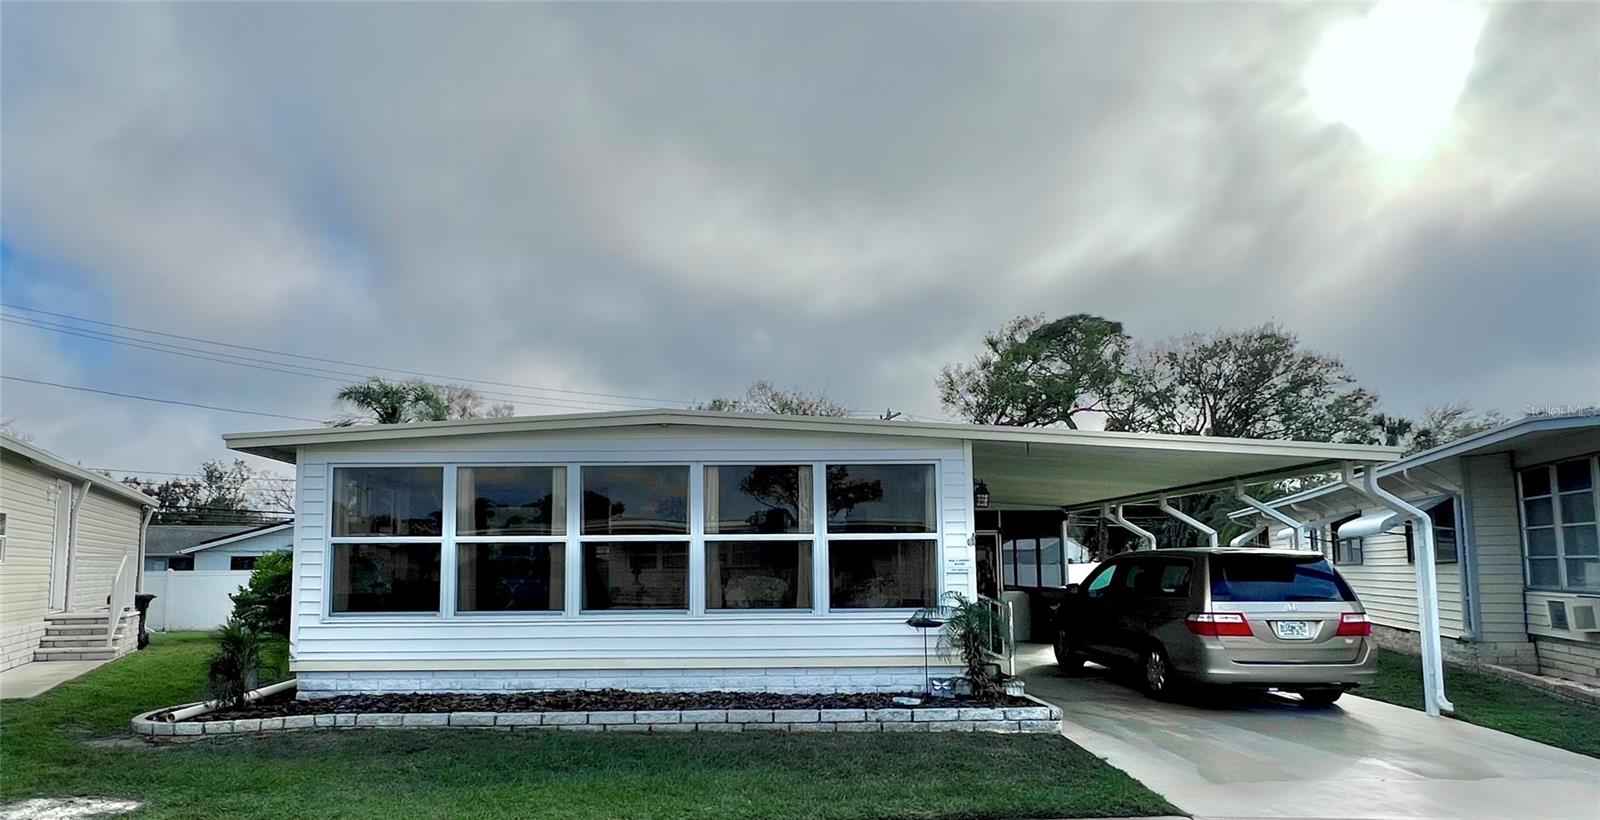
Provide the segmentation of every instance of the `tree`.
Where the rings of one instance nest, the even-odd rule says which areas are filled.
[[[1063,426],[1076,429],[1079,414],[1102,411],[1119,382],[1130,339],[1120,323],[1089,314],[1074,314],[1046,323],[1041,316],[1019,316],[984,339],[984,349],[971,364],[943,367],[937,382],[943,406],[970,422],[981,424],[1027,426]]]
[[[696,406],[692,409],[722,412],[758,413],[782,415],[840,417],[849,415],[848,408],[832,400],[824,393],[811,394],[798,389],[781,389],[764,380],[758,380],[749,386],[743,396],[731,398],[717,397]]]
[[[1406,454],[1410,454],[1429,449],[1500,426],[1507,421],[1503,415],[1496,411],[1480,413],[1464,402],[1454,402],[1443,405],[1424,407],[1422,418],[1413,424],[1408,423],[1409,438],[1406,442]]]
[[[157,499],[156,524],[199,524],[260,523],[271,519],[256,505],[258,495],[255,485],[262,483],[261,477],[240,458],[230,463],[215,460],[203,462],[197,475],[173,477],[159,483],[135,477],[123,478],[123,483]],[[292,504],[286,512],[292,512]]]
[[[335,400],[356,410],[331,423],[336,426],[347,426],[355,424],[390,424],[472,418],[495,418],[513,415],[516,409],[509,403],[499,403],[485,407],[483,398],[471,387],[453,384],[435,384],[420,380],[393,381],[371,376],[367,381],[346,386],[338,391]]]
[[[233,618],[256,632],[287,638],[290,617],[292,576],[292,552],[288,550],[276,550],[257,557],[248,582],[229,598],[234,602]]]
[[[1271,323],[1247,330],[1197,334],[1143,348],[1131,357],[1107,408],[1106,430],[1263,439],[1286,439],[1335,442],[1370,442],[1377,396],[1358,386],[1341,359],[1301,348],[1297,335]]]

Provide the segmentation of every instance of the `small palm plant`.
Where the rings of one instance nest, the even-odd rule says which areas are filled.
[[[209,661],[208,674],[208,690],[211,697],[226,708],[239,708],[246,704],[246,696],[258,687],[262,672],[268,666],[265,654],[269,638],[236,618],[231,618],[217,631],[217,649]]]
[[[965,676],[970,683],[973,694],[980,697],[991,697],[999,695],[1000,687],[987,673],[988,652],[1003,653],[1005,637],[1004,614],[980,601],[969,599],[959,592],[950,591],[944,594],[941,599],[945,605],[919,611],[916,615],[942,619],[937,646],[941,654],[958,656],[965,667]]]

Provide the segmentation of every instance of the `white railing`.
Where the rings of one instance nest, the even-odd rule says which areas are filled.
[[[132,607],[136,573],[129,571],[130,555],[124,555],[112,583],[108,604],[106,642],[108,648],[113,645],[124,612]]]
[[[991,616],[987,620],[990,626],[990,633],[987,637],[985,652],[999,664],[1003,666],[1008,676],[1015,677],[1015,648],[1012,603],[1003,602],[980,595],[978,600],[988,608]]]

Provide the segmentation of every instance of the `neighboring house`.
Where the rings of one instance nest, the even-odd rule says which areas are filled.
[[[301,698],[348,692],[447,691],[599,687],[816,691],[918,690],[923,682],[924,637],[906,624],[909,615],[952,591],[972,597],[1026,581],[1040,588],[1065,581],[1061,513],[1230,486],[1233,480],[1318,474],[1341,462],[1379,463],[1396,457],[1395,448],[928,423],[660,410],[333,428],[226,435],[229,448],[297,465],[291,652]],[[975,490],[980,485],[997,516],[985,516],[993,537],[979,540]],[[1003,564],[1010,568],[1000,581],[979,579]],[[935,675],[955,669],[935,657]]]
[[[1600,414],[1531,417],[1377,467],[1382,486],[1428,512],[1435,533],[1440,629],[1449,656],[1600,685],[1600,525],[1595,512],[1600,503]],[[1396,514],[1383,511],[1342,485],[1327,485],[1276,500],[1271,505],[1307,525],[1311,544],[1327,553],[1360,596],[1382,637],[1408,649],[1417,646],[1418,606],[1411,526]],[[1287,544],[1289,527],[1275,534],[1273,545]],[[1232,514],[1240,519],[1257,517],[1248,510]]]
[[[90,472],[28,443],[0,433],[0,670],[36,660],[88,660],[114,657],[135,649],[136,616],[131,612],[141,561],[143,530],[156,501],[105,476]]]
[[[293,521],[274,521],[252,526],[169,525],[163,535],[169,548],[178,543],[189,543],[163,559],[167,566],[164,571],[147,571],[140,591],[154,595],[148,614],[148,627],[157,631],[211,629],[224,623],[233,611],[231,595],[247,582],[258,557],[268,552],[292,549]],[[208,530],[214,533],[195,543],[194,537]]]
[[[158,573],[167,570],[187,571],[195,569],[195,556],[184,554],[186,550],[202,543],[248,531],[261,526],[256,524],[151,524],[148,528],[144,566],[147,572]]]

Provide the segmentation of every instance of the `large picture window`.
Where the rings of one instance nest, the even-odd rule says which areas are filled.
[[[382,613],[437,614],[440,610],[443,506],[443,469],[439,467],[360,467],[333,470],[333,508],[330,583],[330,611],[334,613]]]
[[[831,609],[912,608],[933,605],[937,599],[938,562],[937,515],[934,466],[925,464],[878,464],[870,465],[828,465],[826,470],[829,594]],[[929,538],[910,538],[908,534],[927,533]]]
[[[1532,587],[1589,592],[1600,591],[1600,525],[1597,521],[1597,475],[1600,471],[1596,455],[1524,470],[1518,474],[1528,585]]]

